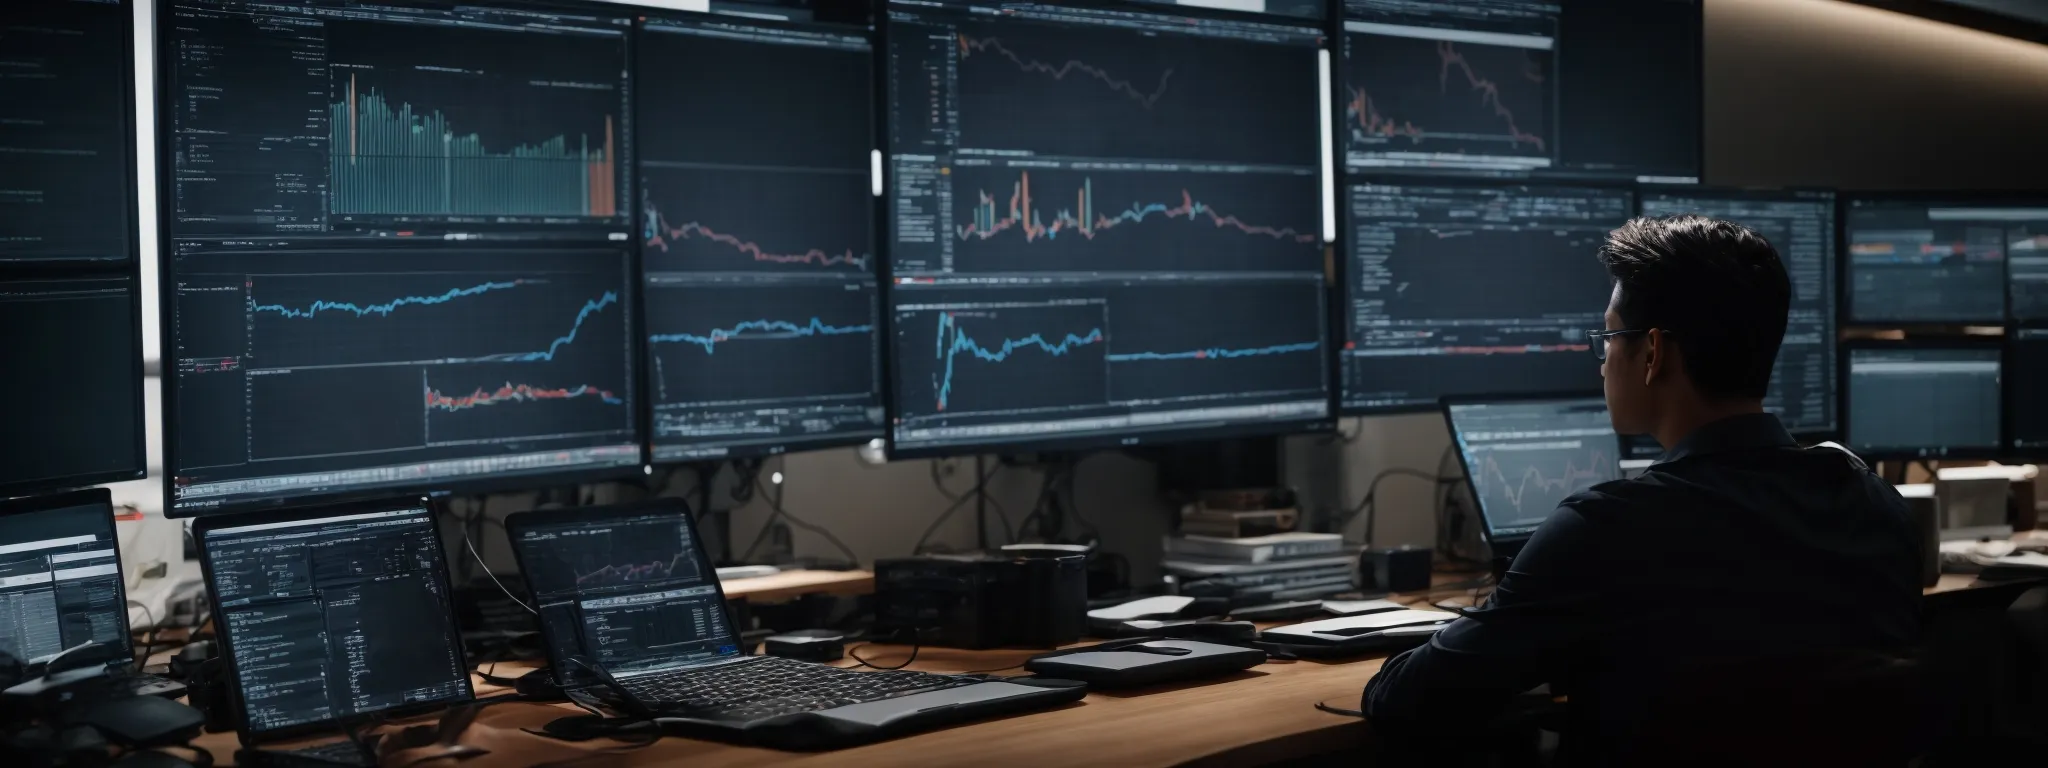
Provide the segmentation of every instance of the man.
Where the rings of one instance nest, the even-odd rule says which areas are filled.
[[[1515,559],[1486,605],[1447,626],[1429,644],[1391,659],[1366,688],[1363,710],[1383,738],[1443,745],[1469,742],[1520,693],[1546,683],[1569,699],[1563,755],[1575,762],[1643,762],[1630,751],[1682,669],[1702,660],[1909,647],[1918,638],[1918,549],[1901,496],[1854,457],[1831,447],[1801,449],[1762,404],[1786,325],[1791,286],[1779,256],[1766,240],[1740,225],[1694,216],[1634,220],[1611,233],[1599,255],[1614,282],[1603,331],[1589,333],[1616,431],[1654,436],[1666,452],[1639,478],[1605,483],[1565,499]]]

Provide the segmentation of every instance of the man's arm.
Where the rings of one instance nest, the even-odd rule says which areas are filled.
[[[1439,632],[1427,644],[1390,659],[1366,687],[1362,708],[1369,720],[1391,729],[1426,732],[1449,727],[1463,728],[1498,714],[1514,695],[1556,679],[1568,654],[1597,632],[1599,589],[1593,570],[1598,557],[1588,522],[1573,506],[1588,499],[1577,497],[1567,500],[1535,533],[1483,608],[1471,611]]]

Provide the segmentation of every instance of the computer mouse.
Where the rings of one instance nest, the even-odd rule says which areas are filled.
[[[1161,644],[1145,643],[1117,649],[1119,650],[1167,656],[1183,656],[1193,654],[1193,650],[1188,648]]]

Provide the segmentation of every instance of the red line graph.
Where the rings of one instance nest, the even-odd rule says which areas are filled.
[[[993,51],[1014,63],[1019,69],[1026,72],[1047,74],[1057,80],[1065,80],[1070,73],[1081,72],[1126,95],[1147,109],[1151,109],[1166,92],[1174,70],[1168,69],[1161,74],[1158,85],[1149,93],[1142,91],[1130,81],[1117,78],[1104,70],[1077,60],[1069,60],[1057,66],[1034,59],[1028,59],[1009,49],[997,38],[973,38],[965,34],[957,34],[961,60],[965,61],[973,55]]]
[[[1093,203],[1092,180],[1086,180],[1075,195],[1076,208],[1059,210],[1048,225],[1033,208],[1029,172],[1022,172],[1009,197],[1006,212],[998,208],[997,199],[986,191],[980,191],[980,203],[974,211],[974,221],[957,229],[959,238],[987,240],[1013,228],[1021,228],[1028,242],[1054,237],[1063,231],[1072,230],[1091,241],[1098,232],[1123,224],[1139,222],[1155,214],[1192,220],[1199,216],[1208,219],[1216,228],[1231,227],[1247,234],[1314,244],[1319,235],[1301,233],[1292,228],[1249,224],[1233,216],[1220,213],[1193,198],[1187,190],[1180,190],[1181,204],[1170,206],[1164,203],[1136,204],[1113,215],[1097,213]]]
[[[427,408],[453,412],[507,402],[529,402],[549,400],[567,400],[582,397],[597,397],[609,403],[623,402],[609,391],[583,384],[571,389],[551,389],[506,383],[492,392],[479,388],[467,395],[449,396],[430,388],[425,391]]]
[[[1523,131],[1519,128],[1514,114],[1501,100],[1498,84],[1479,75],[1451,41],[1440,41],[1436,47],[1441,61],[1440,76],[1440,88],[1447,93],[1452,67],[1462,70],[1471,91],[1480,92],[1482,104],[1490,106],[1496,115],[1504,120],[1510,137],[1515,144],[1530,143],[1538,149],[1545,149],[1545,141],[1540,137]]]
[[[866,269],[869,257],[855,254],[852,248],[840,253],[831,253],[813,248],[802,253],[788,254],[772,253],[755,243],[730,234],[719,232],[701,223],[694,221],[672,226],[662,213],[650,205],[645,212],[646,220],[645,245],[667,252],[671,243],[686,239],[701,238],[726,245],[750,257],[753,261],[784,264],[809,264],[825,267],[847,265]]]
[[[1409,122],[1397,121],[1383,116],[1378,113],[1371,98],[1363,88],[1353,88],[1352,99],[1347,108],[1347,113],[1357,121],[1359,129],[1366,135],[1386,137],[1405,136],[1418,141],[1424,137],[1423,130]]]
[[[1571,461],[1567,462],[1561,477],[1548,477],[1539,469],[1533,466],[1525,469],[1516,485],[1510,487],[1510,482],[1492,456],[1487,457],[1481,470],[1482,478],[1491,477],[1499,483],[1499,490],[1519,511],[1523,510],[1525,501],[1533,483],[1537,489],[1555,496],[1553,502],[1560,501],[1571,492],[1603,477],[1598,468],[1613,460],[1600,451],[1594,451],[1589,466],[1581,468]]]

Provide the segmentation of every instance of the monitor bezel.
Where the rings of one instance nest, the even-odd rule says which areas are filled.
[[[1350,238],[1345,236],[1355,227],[1348,203],[1349,188],[1355,184],[1440,187],[1483,190],[1501,190],[1513,187],[1539,187],[1628,193],[1631,216],[1639,215],[1644,186],[1635,184],[1616,184],[1555,183],[1543,180],[1519,179],[1490,181],[1408,174],[1359,174],[1344,178],[1337,188],[1340,237],[1333,255],[1336,298],[1330,302],[1334,337],[1330,347],[1334,361],[1332,369],[1338,380],[1332,390],[1337,409],[1334,413],[1341,417],[1366,417],[1441,412],[1445,400],[1494,399],[1549,396],[1572,390],[1532,390],[1498,389],[1451,395],[1439,394],[1431,401],[1385,406],[1348,406],[1345,370],[1346,357],[1343,353],[1351,328],[1347,314],[1351,269]],[[1587,259],[1594,259],[1596,254],[1588,253]]]
[[[407,483],[225,501],[214,507],[178,509],[176,493],[178,422],[177,366],[167,363],[161,366],[159,423],[162,437],[161,504],[166,519],[201,518],[384,499],[416,492],[435,495],[482,493],[630,479],[651,474],[648,409],[645,390],[634,393],[642,402],[635,406],[632,420],[639,459],[635,464],[569,468],[548,472],[455,479],[436,483]],[[155,135],[156,227],[159,254],[157,276],[160,360],[171,360],[175,327],[176,264],[176,137],[169,130],[156,130]],[[626,259],[625,295],[634,305],[628,313],[629,364],[647,368],[645,343],[635,339],[645,331],[639,302],[643,302],[641,248],[607,241],[551,240],[536,245],[541,248],[618,250]],[[591,0],[482,0],[485,7],[536,10],[577,10],[636,22],[630,7]],[[167,85],[177,66],[177,52],[160,35],[154,50],[154,106],[159,116],[173,113],[177,102]],[[401,0],[400,6],[435,9],[454,7],[434,0]],[[626,33],[627,55],[637,69],[636,31]],[[374,243],[373,237],[335,243],[336,247],[366,247]],[[166,5],[176,6],[180,0],[160,0],[151,10],[160,18]],[[630,217],[633,232],[639,231],[641,214],[636,203]],[[634,386],[646,386],[645,376],[635,372],[625,379]]]
[[[634,346],[641,351],[641,420],[645,462],[652,467],[688,466],[826,450],[863,445],[888,436],[886,391],[877,392],[876,405],[885,411],[884,423],[862,433],[835,432],[815,437],[795,434],[770,443],[731,444],[720,440],[682,443],[658,440],[655,431],[653,351],[647,327],[647,262],[644,245],[637,245],[636,291],[641,295]],[[659,6],[635,9],[633,30],[643,38],[636,42],[633,53],[636,74],[647,51],[647,34],[671,34],[663,32],[649,33],[646,28],[650,20],[674,22],[709,21],[779,28],[838,27],[850,33],[859,25],[836,21],[775,21],[690,12]],[[886,221],[886,196],[868,195],[865,201],[870,210],[869,253],[875,254],[869,276],[874,281],[877,320],[870,350],[877,385],[885,391],[888,382],[883,365],[883,329],[879,316],[888,314],[881,271],[886,258],[881,227]],[[882,88],[871,73],[868,103],[871,151],[881,151],[882,138],[877,128],[881,106]],[[636,148],[641,148],[634,164],[645,163],[644,143],[637,141],[637,133],[648,129],[648,112],[642,105],[643,89],[634,85]],[[723,450],[716,455],[667,458],[657,458],[659,450],[680,447],[699,450]],[[877,22],[871,11],[864,29],[871,60],[880,48]],[[645,210],[637,204],[633,212],[636,233],[646,231]],[[644,193],[647,176],[636,173],[635,183]]]
[[[2005,367],[2008,342],[2004,336],[1889,339],[1847,339],[1838,344],[1839,398],[1842,420],[1842,442],[1849,451],[1862,458],[1876,460],[1933,461],[1956,460],[1993,460],[2006,456],[2011,444],[2008,430],[2006,406],[2011,386]],[[1961,448],[1930,455],[1923,449],[1893,448],[1865,448],[1857,446],[1849,426],[1853,404],[1850,363],[1855,352],[1871,350],[1945,350],[1994,351],[1998,353],[2000,383],[1997,416],[1999,434],[1993,446]]]
[[[464,694],[439,701],[410,703],[376,711],[259,731],[252,729],[246,707],[241,704],[241,682],[231,633],[223,629],[217,632],[218,658],[225,659],[225,682],[233,701],[231,721],[243,746],[280,741],[310,734],[329,734],[350,730],[350,726],[439,711],[476,700],[475,683],[453,607],[453,593],[448,552],[439,529],[443,511],[430,497],[410,495],[332,504],[301,506],[279,510],[232,515],[214,515],[194,522],[191,533],[198,552],[207,594],[208,608],[217,623],[223,615],[214,583],[212,556],[207,544],[209,535],[217,529],[274,523],[313,520],[360,513],[424,510],[436,551],[441,554],[440,583],[452,609],[446,614],[446,639],[452,640],[463,667]]]
[[[2042,207],[2048,207],[2048,190],[2038,191],[2021,190],[2007,191],[1973,190],[1952,191],[1932,190],[1900,190],[1854,191],[1842,190],[1837,197],[1838,328],[1889,329],[1939,327],[2002,326],[2012,322],[2009,252],[2001,263],[2004,274],[2000,282],[2000,297],[1997,315],[1965,319],[1928,319],[1924,318],[1860,319],[1854,315],[1850,215],[1857,202],[1934,204],[1944,202],[1979,204],[2038,202]]]
[[[126,184],[124,205],[126,213],[126,259],[71,259],[41,260],[0,266],[1,283],[17,280],[76,280],[123,279],[129,294],[130,314],[131,383],[128,395],[134,416],[135,443],[124,468],[34,478],[0,479],[0,498],[141,479],[147,477],[149,431],[145,388],[147,384],[146,340],[142,329],[144,285],[141,274],[141,228],[139,135],[137,105],[139,83],[135,75],[136,56],[133,41],[137,30],[134,0],[116,0],[120,15],[121,94]]]
[[[1322,277],[1325,306],[1322,316],[1325,411],[1321,416],[1281,421],[1232,423],[1206,428],[1096,434],[1081,436],[1038,436],[1009,441],[923,443],[907,446],[898,439],[897,418],[901,412],[895,353],[893,231],[889,199],[886,194],[875,205],[879,260],[877,266],[882,311],[878,327],[881,334],[881,371],[884,394],[884,446],[889,461],[942,458],[968,455],[1111,450],[1239,438],[1331,433],[1338,430],[1340,394],[1335,387],[1335,337],[1327,337],[1333,276],[1331,263],[1344,240],[1340,231],[1338,241],[1323,243],[1325,266]],[[1144,14],[1272,23],[1317,29],[1323,37],[1317,56],[1335,55],[1326,21],[1273,14],[1251,14],[1193,7],[1113,0],[1083,5],[1066,0],[1077,7],[1101,7]],[[888,55],[892,23],[888,17],[889,0],[877,0],[882,5],[873,29],[876,139],[885,189],[889,189],[889,173],[897,153],[891,141],[890,110],[880,104],[890,91]],[[1330,185],[1341,197],[1341,167],[1318,170],[1318,184]]]
[[[1441,398],[1438,407],[1446,426],[1451,452],[1457,455],[1463,478],[1462,484],[1471,496],[1475,513],[1479,516],[1481,537],[1498,558],[1505,551],[1518,549],[1535,535],[1535,530],[1525,534],[1496,535],[1490,519],[1476,489],[1470,460],[1459,445],[1453,407],[1464,405],[1506,405],[1595,400],[1606,406],[1604,393],[1585,394],[1566,391],[1559,392],[1490,396],[1462,396]],[[1614,433],[1616,448],[1616,477],[1612,482],[1624,479],[1620,469],[1621,455],[1621,435]]]

